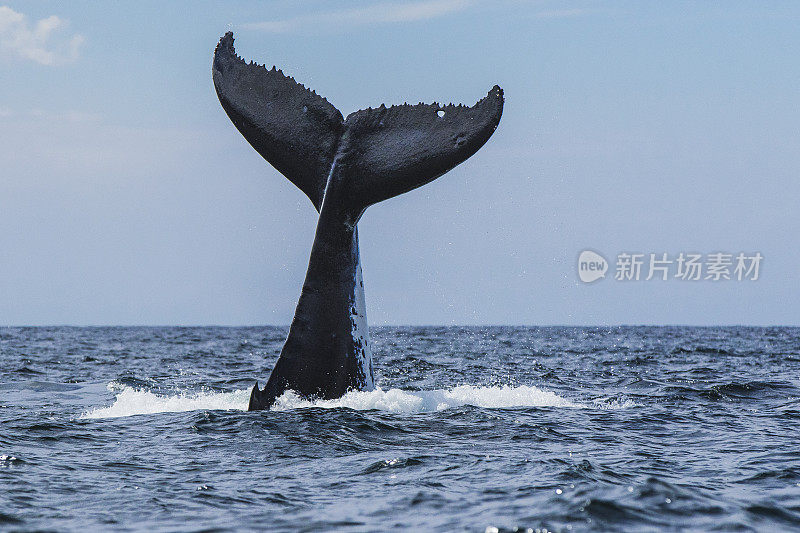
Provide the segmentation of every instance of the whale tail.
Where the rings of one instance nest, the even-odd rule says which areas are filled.
[[[307,195],[320,214],[305,283],[285,345],[264,389],[253,388],[249,410],[268,409],[287,388],[306,396],[337,398],[350,389],[372,387],[372,363],[368,340],[356,225],[366,207],[429,183],[474,154],[492,135],[499,123],[503,108],[503,90],[496,86],[474,106],[428,104],[385,106],[357,111],[345,118],[331,103],[278,70],[246,62],[236,54],[230,31],[221,39],[215,50],[212,70],[214,85],[220,101],[234,125],[258,153]]]
[[[490,137],[499,124],[504,102],[502,89],[495,85],[485,97],[473,106],[424,104],[371,108],[354,112],[346,118],[328,101],[276,69],[245,61],[235,53],[233,33],[227,32],[216,47],[212,71],[215,88],[224,109],[236,127],[259,154],[306,194],[319,212],[333,165],[347,167],[347,182],[341,186],[347,191],[341,197],[352,203],[352,208],[361,212],[368,206],[419,187],[435,179],[473,155]]]

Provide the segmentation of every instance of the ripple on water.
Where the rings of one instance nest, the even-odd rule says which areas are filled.
[[[515,528],[552,531],[755,530],[784,531],[800,529],[800,463],[795,426],[800,417],[800,328],[695,328],[619,327],[605,328],[445,327],[372,329],[378,389],[328,401],[307,401],[287,392],[273,412],[245,413],[252,383],[267,376],[286,336],[286,328],[0,328],[0,366],[7,369],[0,390],[0,530],[190,529],[310,529],[511,531]]]

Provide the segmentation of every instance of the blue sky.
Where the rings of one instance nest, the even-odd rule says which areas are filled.
[[[379,324],[800,324],[800,252],[796,243],[800,189],[800,5],[794,2],[655,2],[406,0],[394,2],[255,2],[6,2],[0,10],[0,324],[289,324],[302,284],[317,218],[309,201],[261,158],[234,129],[218,103],[211,81],[211,55],[223,32],[233,30],[240,56],[280,68],[326,97],[345,114],[367,106],[424,101],[475,103],[496,83],[506,90],[506,111],[496,134],[477,155],[430,185],[370,208],[359,223],[369,321]],[[614,258],[624,252],[760,252],[764,257],[758,281],[614,281]],[[599,251],[613,264],[607,278],[588,285],[577,280],[576,257],[584,248]]]

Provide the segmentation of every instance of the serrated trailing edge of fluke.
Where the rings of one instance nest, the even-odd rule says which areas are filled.
[[[214,50],[214,57],[213,68],[218,71],[217,61],[227,60],[236,62],[245,67],[254,69],[250,72],[254,74],[260,71],[268,75],[277,75],[291,82],[298,88],[310,95],[323,101],[329,105],[334,106],[325,97],[318,94],[312,89],[306,87],[291,76],[284,74],[282,70],[273,65],[271,69],[267,68],[265,64],[258,63],[252,60],[249,63],[236,53],[234,43],[235,39],[232,32],[228,31],[221,38]],[[218,91],[224,89],[220,87],[216,87]],[[220,74],[224,74],[220,69]]]
[[[356,111],[348,115],[345,120],[345,125],[349,127],[364,127],[405,124],[419,126],[426,124],[432,126],[439,124],[445,124],[463,117],[471,121],[475,120],[485,124],[494,131],[500,120],[504,103],[503,90],[496,84],[486,95],[472,106],[461,104],[451,104],[443,105],[436,102],[429,104],[424,103],[393,105],[389,107],[382,105],[377,108],[369,108]]]
[[[248,70],[252,76],[258,72],[271,76],[278,76],[290,82],[299,90],[303,91],[311,97],[316,98],[335,108],[331,102],[311,89],[306,87],[292,77],[285,74],[274,65],[269,70],[266,65],[251,60],[249,63],[236,53],[233,32],[229,31],[223,35],[214,50],[214,70],[220,70],[220,74],[224,76],[223,72],[216,67],[219,60],[221,67],[224,61],[234,61]],[[434,112],[442,111],[446,112],[469,110],[476,111],[492,102],[501,109],[504,102],[504,94],[502,89],[496,84],[485,96],[473,105],[469,106],[462,103],[456,104],[450,103],[443,105],[436,102],[429,104],[421,102],[414,104],[405,103],[388,106],[383,102],[377,109],[370,107],[350,113],[346,118],[342,118],[343,123],[361,113],[376,111],[381,111],[383,117],[394,117],[400,115],[405,111],[413,109],[417,110],[427,108]],[[218,92],[226,92],[224,87],[219,86],[215,83]]]

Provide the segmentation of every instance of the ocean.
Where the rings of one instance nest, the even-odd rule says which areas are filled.
[[[783,531],[800,529],[800,328],[710,327],[371,327],[377,390],[351,393],[336,401],[308,401],[287,392],[271,412],[245,412],[256,378],[263,385],[286,337],[287,327],[41,327],[0,329],[0,531],[216,531],[249,530],[300,531]]]

